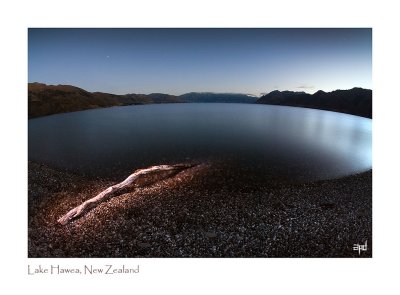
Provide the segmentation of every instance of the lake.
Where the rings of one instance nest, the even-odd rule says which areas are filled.
[[[121,180],[135,169],[155,165],[190,161],[223,163],[241,179],[254,177],[260,180],[306,181],[339,177],[371,169],[372,120],[355,116],[327,111],[290,107],[253,104],[189,103],[185,104],[162,104],[116,107],[61,114],[28,120],[28,159],[92,177],[105,177],[117,180]]]

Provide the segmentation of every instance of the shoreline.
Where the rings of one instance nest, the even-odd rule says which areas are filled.
[[[372,257],[372,170],[337,179],[272,187],[263,186],[245,187],[226,181],[222,168],[208,162],[148,186],[133,188],[102,203],[82,217],[65,226],[57,225],[57,219],[75,206],[92,197],[115,182],[105,179],[90,179],[71,173],[60,171],[38,163],[28,162],[28,257],[314,257]],[[368,240],[368,251],[359,253],[353,250],[353,244],[363,243]]]

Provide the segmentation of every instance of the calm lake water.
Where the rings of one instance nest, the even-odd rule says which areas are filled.
[[[90,176],[108,177],[119,180],[136,169],[152,165],[181,162],[190,160],[223,162],[238,175],[251,175],[265,180],[278,179],[299,181],[334,178],[371,169],[372,120],[355,116],[332,112],[300,108],[251,104],[199,104],[168,104],[116,107],[62,114],[29,120],[29,159]]]

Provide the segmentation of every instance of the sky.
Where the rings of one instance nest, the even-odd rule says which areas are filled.
[[[98,91],[118,94],[137,93],[148,94],[158,92],[178,95],[190,92],[230,92],[251,94],[256,96],[276,90],[304,91],[310,93],[314,93],[319,90],[329,91],[357,87],[372,89],[372,30],[368,28],[350,29],[184,29],[54,29],[29,28],[28,33],[28,81],[55,85],[60,84],[74,85],[89,91]]]

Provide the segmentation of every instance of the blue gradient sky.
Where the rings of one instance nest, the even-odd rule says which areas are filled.
[[[367,29],[29,29],[28,62],[28,82],[42,82],[48,84],[70,84],[92,91],[108,92],[117,94],[162,92],[172,94],[181,94],[193,91],[232,92],[247,93],[257,95],[275,90],[292,90],[313,93],[320,89],[327,91],[357,87],[372,88],[372,29]]]

